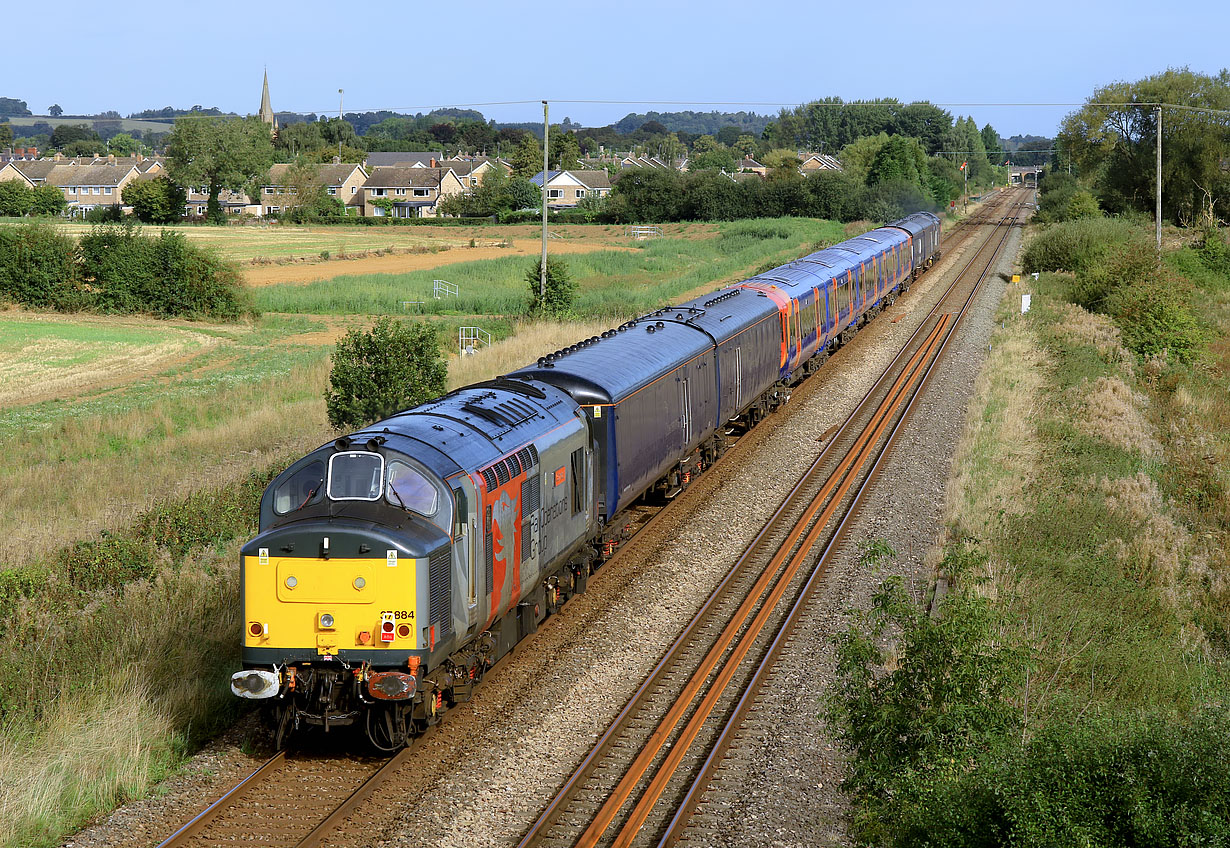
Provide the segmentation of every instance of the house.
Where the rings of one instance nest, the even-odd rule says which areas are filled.
[[[381,167],[373,169],[361,189],[363,200],[363,216],[368,217],[381,217],[388,214],[398,218],[434,217],[438,214],[436,206],[443,197],[464,193],[467,189],[451,168],[428,168],[416,167]]]
[[[19,146],[18,148],[6,148],[0,152],[0,164],[6,163],[12,160],[36,160],[38,157],[38,149],[35,147],[24,148]]]
[[[466,159],[456,158],[445,160],[440,163],[441,167],[446,167],[452,170],[467,189],[471,189],[480,185],[486,174],[491,172],[497,167],[503,167],[501,162],[486,157],[476,157]]]
[[[805,175],[820,170],[842,171],[841,163],[834,157],[823,154],[814,154],[799,154],[803,160],[799,168],[800,172]]]
[[[767,176],[768,168],[755,160],[750,158],[743,158],[737,166],[737,171],[755,173],[763,177]]]
[[[359,209],[363,206],[363,195],[360,190],[370,175],[357,163],[334,163],[314,166],[318,169],[318,178],[329,195],[342,201],[347,207]],[[258,214],[263,215],[280,212],[296,204],[288,202],[287,193],[294,194],[294,189],[286,186],[286,173],[292,166],[288,164],[275,164],[271,168],[261,192]]]
[[[413,152],[402,152],[370,152],[364,165],[369,173],[379,167],[413,167],[434,168],[439,167],[444,158],[443,151]]]
[[[46,183],[60,188],[64,193],[70,212],[76,211],[87,212],[98,206],[122,206],[122,189],[130,182],[140,176],[139,170],[133,164],[121,165],[113,156],[99,164],[69,164],[55,163],[46,176]]]
[[[3,169],[0,169],[0,174],[17,172],[33,187],[44,184],[53,168],[60,164],[60,162],[48,159],[32,160],[15,160],[8,161]],[[18,178],[14,176],[5,178]]]
[[[8,160],[0,168],[0,181],[18,181],[22,182],[29,188],[34,188],[37,184],[26,175],[22,169],[16,166],[23,160]]]
[[[547,185],[547,203],[549,209],[574,208],[580,200],[591,197],[603,197],[610,193],[611,185],[609,173],[605,170],[549,171]],[[543,173],[540,172],[530,179],[538,186],[543,186]]]

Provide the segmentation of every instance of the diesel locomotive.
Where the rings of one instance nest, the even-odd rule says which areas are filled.
[[[628,506],[643,498],[672,498],[718,458],[735,427],[749,427],[787,401],[792,388],[910,285],[939,255],[940,221],[920,212],[694,300],[664,308],[562,349],[504,377],[468,386],[319,447],[283,471],[262,494],[259,534],[241,549],[242,669],[230,679],[234,695],[264,702],[279,748],[298,729],[360,725],[373,746],[387,752],[401,747],[470,695],[487,670],[574,595],[585,591],[589,576],[626,538]]]

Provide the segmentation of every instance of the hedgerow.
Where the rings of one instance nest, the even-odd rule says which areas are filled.
[[[115,313],[144,313],[162,317],[184,317],[233,320],[254,311],[241,288],[236,266],[189,242],[183,234],[164,230],[157,236],[146,236],[129,224],[96,226],[76,244],[48,224],[33,223],[0,230],[0,298],[28,307],[63,311],[86,310]]]

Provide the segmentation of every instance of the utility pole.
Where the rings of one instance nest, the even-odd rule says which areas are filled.
[[[963,205],[963,214],[967,214],[968,210],[968,159],[963,164],[962,169],[964,180]]]
[[[1160,258],[1162,242],[1162,108],[1159,103],[1156,108],[1157,133],[1156,156],[1156,206],[1155,210],[1156,242],[1157,250]]]
[[[339,96],[339,124],[338,131],[339,135],[338,152],[339,164],[341,160],[342,148],[341,122],[343,121],[343,89],[339,88],[338,90]]]
[[[549,107],[547,100],[543,100],[544,112],[543,167],[543,178],[541,203],[542,207],[542,235],[540,271],[540,305],[545,304],[545,295],[547,271],[547,240],[548,236],[547,223],[547,186],[549,181],[548,160]]]

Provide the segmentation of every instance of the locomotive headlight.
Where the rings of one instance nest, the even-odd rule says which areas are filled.
[[[285,583],[286,587],[290,589],[294,589],[297,585],[298,582],[296,577],[293,575],[291,575],[286,578]]]
[[[321,629],[332,629],[335,623],[333,614],[328,613],[324,613],[320,615],[319,621]]]
[[[366,584],[365,577],[359,576],[354,579],[353,584],[356,590],[360,590],[364,588]]]

